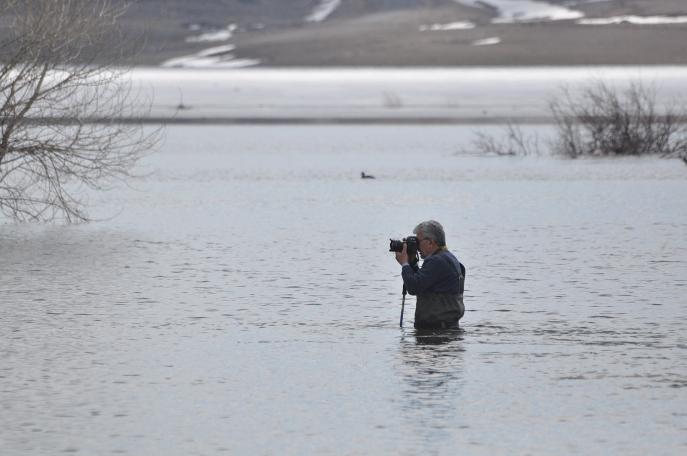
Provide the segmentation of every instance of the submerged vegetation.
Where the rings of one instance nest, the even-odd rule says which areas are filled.
[[[555,135],[547,141],[554,153],[573,158],[584,156],[634,156],[651,155],[666,158],[687,158],[687,116],[683,108],[676,106],[658,107],[655,88],[635,81],[622,90],[600,80],[592,84],[576,90],[565,88],[548,104],[555,127]],[[500,155],[531,155],[540,153],[540,138],[535,135],[527,135],[516,125],[508,124],[501,138],[478,132],[473,144],[477,151]]]
[[[519,125],[512,123],[508,123],[504,129],[503,134],[499,137],[479,131],[475,133],[475,138],[473,141],[473,147],[479,152],[493,155],[516,156],[540,155],[542,139],[536,134],[526,134]]]

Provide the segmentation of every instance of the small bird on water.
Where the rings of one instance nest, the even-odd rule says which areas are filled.
[[[376,178],[372,175],[367,174],[363,171],[362,173],[361,171],[361,178],[364,179],[374,179]]]

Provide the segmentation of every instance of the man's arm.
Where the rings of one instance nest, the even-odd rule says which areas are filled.
[[[408,263],[402,267],[402,276],[408,292],[413,295],[427,290],[441,278],[441,262],[429,256],[424,262],[422,267],[418,271],[414,271]]]

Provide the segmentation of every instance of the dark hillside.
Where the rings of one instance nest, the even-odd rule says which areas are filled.
[[[322,22],[306,20],[322,2],[315,0],[113,0],[128,3],[130,7],[120,23],[129,42],[141,43],[144,47],[129,60],[134,64],[157,65],[170,59],[195,53],[216,46],[231,44],[236,46],[235,55],[240,58],[256,59],[267,66],[341,66],[372,65],[393,66],[516,65],[687,64],[687,24],[657,25],[620,24],[601,26],[587,26],[568,21],[491,24],[496,9],[465,5],[453,0],[342,0],[336,9]],[[653,16],[687,16],[687,0],[612,0],[597,2],[550,0],[549,3],[581,11],[588,17],[606,17],[624,15]],[[470,30],[420,31],[430,25],[460,22],[472,22],[476,26]],[[233,34],[225,40],[197,40],[204,34],[227,30],[231,25]],[[6,37],[7,17],[0,17],[0,38]],[[478,46],[474,44],[486,39],[497,41],[495,45]],[[99,49],[97,55],[108,56],[112,49]]]

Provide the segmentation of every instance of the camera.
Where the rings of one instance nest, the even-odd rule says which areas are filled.
[[[390,239],[390,243],[389,252],[401,252],[403,248],[403,243],[407,244],[407,252],[409,257],[413,258],[417,256],[418,245],[418,241],[416,236],[409,236],[400,240]]]

